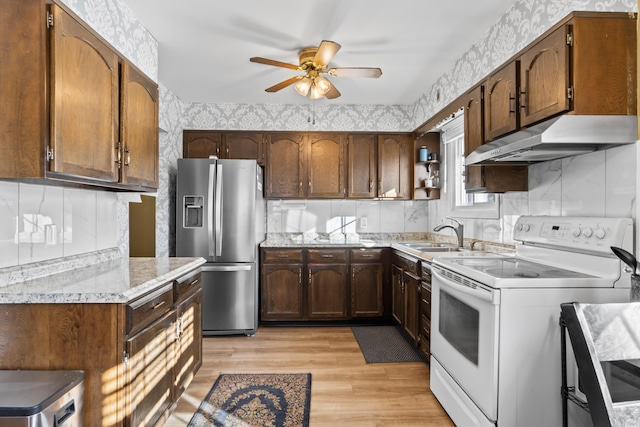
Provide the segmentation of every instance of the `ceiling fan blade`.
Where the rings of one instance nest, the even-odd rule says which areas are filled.
[[[250,58],[251,63],[252,62],[259,63],[267,65],[275,66],[295,70],[299,70],[299,66],[292,64],[282,62],[265,58],[259,57],[254,57]]]
[[[303,76],[296,76],[291,78],[290,78],[279,83],[273,86],[266,89],[265,91],[268,92],[276,92],[291,85],[295,83],[299,80],[303,78]]]
[[[382,70],[379,68],[345,67],[347,68],[331,68],[328,72],[331,76],[340,77],[358,77],[375,78],[379,78],[382,74]]]
[[[341,96],[341,94],[333,84],[332,82],[330,88],[325,94],[325,97],[329,99],[334,99],[340,96]]]
[[[317,65],[322,66],[328,65],[335,55],[340,49],[341,45],[333,41],[323,40],[319,46],[315,56],[314,61]]]

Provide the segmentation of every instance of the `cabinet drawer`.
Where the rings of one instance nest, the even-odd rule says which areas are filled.
[[[393,257],[393,264],[407,271],[412,273],[417,276],[421,275],[420,274],[419,262],[417,259],[409,258],[398,252],[394,252]]]
[[[381,262],[383,255],[383,249],[351,249],[351,258],[352,262]]]
[[[299,249],[264,249],[263,252],[263,262],[268,263],[277,263],[281,262],[288,263],[299,263],[303,262],[303,250]]]
[[[173,284],[167,284],[167,285],[151,293],[134,301],[127,305],[126,335],[131,335],[147,326],[152,322],[170,309],[173,302]]]
[[[193,272],[174,281],[174,302],[177,303],[196,290],[201,286],[201,274],[199,270],[197,272]]]
[[[320,249],[308,249],[309,263],[346,263],[346,250]]]

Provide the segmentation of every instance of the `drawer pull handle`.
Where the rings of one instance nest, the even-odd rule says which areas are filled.
[[[164,305],[166,301],[161,301],[157,303],[152,306],[152,310],[154,310]]]
[[[374,256],[371,254],[363,254],[362,257],[365,258],[371,258]]]
[[[324,254],[320,256],[323,258],[332,258],[335,256],[328,254]]]
[[[277,258],[289,258],[289,255],[281,254],[277,256],[279,257]]]

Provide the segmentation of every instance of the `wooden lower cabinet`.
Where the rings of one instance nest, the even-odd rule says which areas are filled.
[[[395,322],[401,326],[404,322],[404,295],[403,272],[402,268],[394,264],[391,268],[392,270],[392,317]]]
[[[163,284],[150,293],[128,303],[0,304],[0,368],[8,370],[17,369],[38,369],[83,370],[85,374],[83,408],[83,425],[107,427],[116,426],[149,426],[163,423],[168,417],[171,409],[201,365],[202,359],[200,324],[201,300],[200,274],[198,270],[176,280]]]
[[[387,283],[385,272],[385,268],[386,254],[389,250],[373,248],[350,249],[350,278],[351,300],[351,316],[355,318],[364,317],[381,317],[385,315],[385,283]]]
[[[158,421],[168,410],[172,402],[173,373],[172,369],[175,349],[176,335],[176,311],[170,311],[141,332],[126,340],[126,350],[127,358],[125,364],[127,391],[126,403],[127,405],[125,426],[136,426],[155,425]]]
[[[421,261],[417,259],[404,255],[396,251],[393,253],[392,260],[393,314],[393,319],[402,329],[407,337],[418,347],[421,322],[420,304],[421,302]]]
[[[262,273],[261,290],[261,320],[298,320],[303,318],[304,312],[302,285],[302,274],[303,266],[300,262],[295,264],[263,264],[261,269]]]
[[[261,321],[268,321],[346,320],[359,317],[381,317],[385,315],[386,249],[352,248],[348,249],[312,248],[308,249],[262,248],[261,280]]]
[[[419,317],[420,289],[421,287],[420,278],[406,271],[403,273],[404,289],[404,323],[402,326],[405,333],[413,342],[417,343],[418,339],[419,325],[420,315]]]
[[[308,264],[308,271],[307,298],[308,318],[311,320],[343,320],[348,318],[348,312],[347,299],[348,295],[347,288],[347,265],[343,263],[341,264]]]

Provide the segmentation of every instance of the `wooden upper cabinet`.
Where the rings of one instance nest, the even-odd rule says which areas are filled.
[[[120,162],[121,166],[121,179],[122,183],[154,188],[158,188],[158,89],[156,84],[126,61],[122,64],[121,117],[121,147],[123,151]]]
[[[501,193],[509,191],[528,191],[528,165],[494,165],[484,166],[465,166],[465,191],[469,193],[476,192]],[[465,103],[464,123],[465,129],[465,157],[484,143],[484,124],[483,120],[484,100],[484,86],[478,86],[469,93]]]
[[[401,199],[410,199],[411,155],[411,141],[409,136],[400,134],[396,135],[378,135],[378,197],[384,198]]]
[[[311,198],[344,198],[346,194],[345,177],[345,135],[341,134],[325,133],[320,134],[309,134],[307,143],[308,147],[307,167],[308,173],[308,181],[307,196]]]
[[[306,180],[306,137],[304,133],[276,133],[267,135],[266,140],[267,167],[266,168],[266,196],[272,198],[304,198],[305,194],[303,184]]]
[[[347,197],[359,199],[375,198],[377,194],[377,167],[376,163],[377,145],[377,140],[376,135],[358,134],[348,135],[347,149],[348,153],[348,162]]]
[[[208,158],[211,156],[220,156],[220,154],[222,143],[222,133],[215,131],[205,131],[183,130],[183,158]]]
[[[117,153],[119,114],[119,60],[117,55],[57,5],[52,4],[50,9],[55,23],[52,29],[51,44],[51,138],[50,142],[54,160],[49,163],[49,171],[54,172],[112,182],[117,182],[119,178],[118,174]]]
[[[571,85],[570,81],[569,64],[570,47],[567,42],[572,27],[567,25],[549,35],[533,45],[520,57],[521,77],[520,110],[520,121],[522,126],[526,126],[571,109],[569,92]],[[593,64],[589,68],[597,65]]]
[[[41,183],[57,182],[72,186],[87,186],[120,190],[145,191],[158,188],[158,103],[157,86],[128,64],[122,55],[65,6],[57,2],[11,0],[0,16],[0,63],[5,64],[0,81],[0,92],[3,98],[0,107],[0,147],[8,160],[0,163],[0,178],[33,180]]]
[[[263,133],[249,132],[229,132],[224,134],[222,158],[231,159],[245,159],[256,160],[260,165],[264,165],[264,148]]]
[[[518,72],[519,65],[517,61],[512,61],[497,71],[489,77],[485,84],[484,107],[484,117],[485,135],[487,142],[497,137],[517,130],[519,126],[519,120],[517,112]]]
[[[484,142],[484,124],[483,119],[484,105],[483,101],[484,91],[484,86],[478,86],[470,92],[465,104],[464,119],[465,157],[467,156],[482,145]],[[484,187],[483,166],[465,166],[465,189],[468,191]]]

